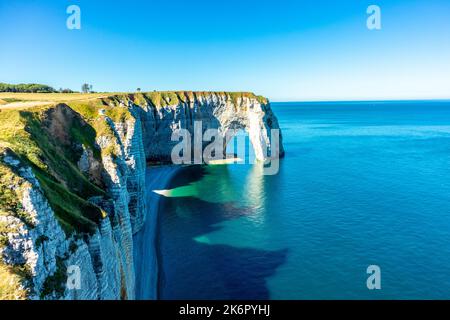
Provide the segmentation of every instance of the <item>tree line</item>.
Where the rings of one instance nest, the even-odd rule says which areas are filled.
[[[5,92],[28,93],[58,93],[56,92],[63,93],[76,93],[78,92],[67,88],[61,88],[57,90],[50,86],[41,84],[16,84],[0,83],[0,92]],[[83,93],[93,92],[92,85],[87,84],[83,84],[81,88]]]
[[[15,84],[0,83],[0,92],[12,92],[33,93],[50,93],[57,92],[57,90],[56,90],[50,86],[41,84],[19,84],[13,85]]]
[[[63,93],[79,93],[67,88],[65,89],[61,88],[57,90],[50,86],[41,84],[16,84],[0,83],[0,92],[6,92],[29,93],[58,93],[56,92]],[[92,84],[84,83],[81,87],[81,92],[86,93],[94,93]],[[138,93],[141,92],[141,88],[137,88],[136,90]]]

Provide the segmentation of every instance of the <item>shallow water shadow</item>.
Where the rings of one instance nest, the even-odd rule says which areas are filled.
[[[160,230],[158,242],[159,254],[159,298],[166,299],[270,299],[270,293],[267,284],[267,279],[275,273],[277,268],[286,262],[287,250],[272,251],[249,248],[239,248],[228,245],[219,244],[212,244],[194,239],[220,229],[219,223],[224,221],[238,218],[252,213],[252,208],[238,207],[231,203],[213,203],[190,197],[166,199],[160,214]]]
[[[187,166],[182,168],[169,182],[166,187],[168,189],[175,189],[175,188],[191,184],[200,180],[206,175],[208,174],[205,165],[193,165],[191,166]]]

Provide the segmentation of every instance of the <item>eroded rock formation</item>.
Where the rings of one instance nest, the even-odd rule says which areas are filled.
[[[148,160],[170,160],[171,151],[178,141],[171,141],[171,134],[178,129],[188,129],[194,136],[194,127],[196,121],[201,123],[203,132],[209,129],[219,129],[225,139],[226,131],[243,129],[248,133],[257,159],[262,160],[272,155],[271,129],[279,129],[278,120],[273,113],[267,100],[251,95],[243,95],[233,99],[230,95],[222,93],[196,94],[184,94],[184,99],[177,99],[175,103],[169,103],[162,107],[157,106],[150,102],[144,106],[141,119],[143,123],[145,152]],[[280,157],[284,154],[282,143],[280,141]]]
[[[8,139],[7,143],[0,142],[0,168],[4,177],[0,185],[8,198],[0,198],[0,261],[13,271],[26,270],[22,286],[30,299],[135,299],[135,281],[133,252],[133,234],[140,232],[146,220],[145,183],[146,161],[168,161],[175,142],[171,141],[173,131],[183,128],[192,131],[195,121],[202,121],[203,130],[214,128],[224,132],[229,129],[242,129],[248,132],[258,160],[270,156],[273,143],[270,136],[270,129],[279,129],[277,120],[266,99],[249,94],[206,93],[180,92],[114,96],[85,106],[81,103],[70,105],[59,104],[49,108],[44,115],[44,121],[32,130],[38,118],[31,113],[20,113],[26,123],[23,133],[30,145],[37,149],[49,146],[54,149],[44,151],[33,157],[23,150],[23,140]],[[79,267],[81,279],[78,288],[67,288],[67,271],[70,266]],[[80,217],[72,215],[70,207],[80,212]],[[285,153],[280,141],[280,157]],[[72,179],[82,179],[81,183],[74,183]],[[42,131],[47,133],[43,138],[38,135]],[[62,202],[65,198],[72,207]]]

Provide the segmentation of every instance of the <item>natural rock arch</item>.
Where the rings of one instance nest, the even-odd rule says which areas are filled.
[[[178,99],[177,103],[159,106],[150,101],[144,109],[144,114],[141,118],[143,122],[144,147],[147,159],[151,161],[171,161],[171,150],[179,143],[171,140],[172,133],[180,129],[187,129],[194,137],[195,123],[201,122],[202,132],[211,129],[219,129],[225,139],[224,150],[231,137],[228,131],[241,129],[247,132],[257,160],[264,160],[268,158],[284,156],[282,137],[277,119],[272,111],[268,101],[252,94],[241,94],[236,97],[226,93],[194,93],[190,95],[184,93],[187,99]]]

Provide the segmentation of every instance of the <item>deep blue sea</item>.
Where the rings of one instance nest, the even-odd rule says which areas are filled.
[[[185,169],[171,184],[170,196],[165,198],[160,209],[159,231],[160,299],[450,299],[450,102],[416,102],[273,103],[272,107],[279,120],[283,135],[286,157],[281,161],[279,174],[272,176],[263,175],[260,165],[221,165]],[[366,285],[368,265],[378,265],[381,270],[381,290],[369,290]]]

